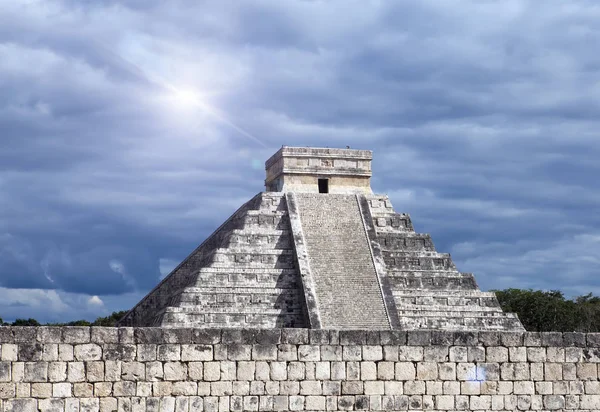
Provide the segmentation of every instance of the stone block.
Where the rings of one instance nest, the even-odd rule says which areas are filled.
[[[213,347],[209,345],[195,344],[185,344],[181,346],[181,360],[185,362],[194,361],[210,361],[214,359],[213,354]]]
[[[421,381],[406,381],[403,386],[403,390],[404,394],[409,395],[421,395],[425,394],[426,390],[426,386],[425,382]]]
[[[202,362],[189,362],[188,365],[188,375],[190,379],[197,381],[204,379],[204,367]]]
[[[426,394],[429,395],[439,395],[443,394],[443,389],[442,382],[440,381],[427,381],[426,384]]]
[[[385,389],[384,382],[380,381],[366,381],[368,382],[364,382],[364,393],[367,395],[381,395],[385,394]],[[402,387],[402,384],[399,384],[400,387]]]
[[[407,343],[407,331],[386,330],[384,331],[380,331],[380,341],[382,345],[401,346],[405,346]]]
[[[549,347],[558,347],[563,346],[563,337],[562,332],[543,332],[541,334],[542,346]]]
[[[299,345],[304,345],[309,343],[309,329],[282,329],[281,334],[281,342],[286,344]]]
[[[363,330],[341,330],[340,333],[340,345],[366,345],[366,339],[367,333]]]
[[[66,381],[67,377],[67,362],[49,362],[48,367],[48,380],[51,382],[59,382]],[[1,365],[0,369],[1,370]],[[1,376],[1,371],[0,373]]]
[[[220,379],[220,366],[219,362],[204,362],[203,368],[204,370],[204,380],[207,381],[216,381]]]
[[[491,396],[487,395],[482,395],[478,396],[471,396],[470,399],[470,408],[473,410],[487,410],[491,409],[492,403]]]
[[[323,395],[328,395],[333,396],[340,395],[341,393],[341,382],[337,381],[324,381],[322,385],[323,393]]]
[[[135,343],[140,344],[154,344],[165,343],[163,336],[163,329],[156,327],[145,327],[141,328],[134,328],[134,339]]]
[[[417,380],[422,380],[427,381],[438,380],[438,372],[437,363],[433,362],[418,362],[417,365],[417,374],[416,376]]]
[[[375,380],[377,379],[377,366],[375,362],[360,362],[360,379],[364,381]]]
[[[113,396],[118,397],[130,397],[136,395],[136,382],[130,381],[118,381],[113,384]]]
[[[543,404],[546,409],[551,410],[561,410],[566,407],[565,406],[565,397],[561,395],[547,395],[543,396]]]
[[[102,359],[109,361],[131,361],[135,360],[136,356],[136,345],[132,344],[120,344],[107,344],[102,347]]]
[[[415,379],[416,375],[416,370],[415,365],[411,362],[397,362],[395,365],[395,376],[396,380],[403,381],[410,381]]]
[[[18,359],[18,345],[14,344],[5,343],[1,345],[0,358],[0,360],[5,361],[17,361]]]
[[[247,360],[252,360],[252,346],[248,345],[235,344],[231,344],[227,346],[227,359],[232,360],[238,361]]]
[[[200,329],[198,328],[192,328],[191,331],[191,343],[198,344],[205,344],[210,345],[219,344],[221,341],[221,329],[208,328],[204,328]]]
[[[31,396],[35,398],[50,398],[52,395],[52,384],[50,383],[35,383],[31,384]],[[14,383],[12,386],[14,387]]]
[[[418,362],[423,360],[423,355],[424,351],[423,347],[417,346],[400,346],[398,349],[398,357],[399,361],[413,361]]]
[[[461,331],[459,332],[455,332],[454,337],[454,346],[477,346],[479,343],[479,337],[477,332],[465,332]]]
[[[91,337],[90,342],[97,344],[116,344],[119,342],[118,329],[111,327],[91,327],[90,329],[91,333]]]
[[[531,395],[535,394],[535,387],[534,382],[530,381],[515,381],[514,384],[513,390],[514,394],[519,395]]]
[[[344,381],[346,382],[342,382],[342,395],[357,395],[364,394],[364,386],[363,388],[364,383],[361,381]]]
[[[586,347],[586,334],[578,332],[563,332],[563,346],[568,347]]]
[[[277,360],[282,361],[294,361],[298,360],[297,347],[296,345],[286,344],[282,344],[277,346]],[[330,348],[338,348],[340,353],[340,359],[341,357],[341,348],[338,346],[333,346]],[[323,353],[323,348],[321,350]]]
[[[301,361],[317,361],[321,360],[320,353],[320,347],[315,345],[300,345],[298,348],[298,359]]]
[[[187,379],[187,364],[180,362],[165,362],[163,366],[163,375],[165,380],[170,381],[182,381]],[[123,363],[123,368],[125,365]]]
[[[38,412],[38,405],[37,400],[33,399],[9,399],[4,401],[4,412]]]
[[[362,359],[368,361],[378,361],[383,359],[383,354],[382,347],[380,346],[370,346],[366,345],[368,346],[362,346]]]
[[[26,362],[24,366],[24,382],[46,382],[48,379],[48,362]]]
[[[328,345],[329,343],[329,332],[328,330],[318,329],[310,329],[309,332],[309,343],[312,345]]]
[[[80,344],[89,343],[91,340],[91,327],[62,327],[62,337],[61,341],[64,343],[75,344]]]
[[[487,347],[486,350],[486,362],[508,362],[509,358],[509,350],[505,347]]]
[[[450,362],[467,362],[468,360],[468,348],[463,346],[456,346],[454,347],[450,347],[449,350],[449,358]]]
[[[303,381],[301,382],[300,383],[300,394],[303,395],[321,395],[323,394],[322,387],[322,383],[319,381]]]
[[[16,394],[16,387],[15,383],[0,383],[0,399],[5,399],[14,398]],[[47,384],[45,385],[49,385],[51,384]],[[35,384],[38,385],[40,384]]]
[[[479,346],[473,346],[471,347],[467,347],[467,361],[470,362],[485,362],[486,360],[486,348]]]
[[[18,360],[23,362],[30,361],[38,361],[42,360],[43,350],[43,345],[39,343],[35,343],[27,344],[23,343],[18,346]]]
[[[579,363],[576,365],[577,371],[577,378],[581,380],[598,380],[597,368],[597,364]]]

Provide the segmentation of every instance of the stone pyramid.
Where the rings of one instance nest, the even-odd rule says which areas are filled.
[[[121,325],[133,326],[269,328],[279,327],[349,329],[524,330],[516,315],[502,312],[494,293],[480,291],[472,274],[458,272],[449,254],[437,252],[429,235],[415,233],[409,215],[395,212],[387,195],[373,194],[370,185],[372,152],[364,150],[284,147],[266,162],[266,192],[261,192],[241,207],[129,312],[121,321]]]

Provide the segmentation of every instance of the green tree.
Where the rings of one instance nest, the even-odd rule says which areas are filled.
[[[32,318],[28,318],[30,319],[16,319],[12,324],[12,326],[40,326],[41,324],[36,320]]]
[[[92,324],[92,326],[115,326],[116,324],[128,311],[118,311],[114,312],[110,315],[106,317],[98,317]]]
[[[561,291],[540,291],[517,289],[512,288],[495,292],[504,311],[517,313],[525,328],[530,331],[571,331],[594,332],[600,331],[600,299],[589,294],[572,299],[566,299]]]

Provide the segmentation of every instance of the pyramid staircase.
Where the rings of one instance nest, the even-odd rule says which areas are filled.
[[[306,327],[303,296],[298,274],[294,264],[293,245],[283,193],[260,193],[237,211],[135,307],[121,323],[138,325],[180,327],[190,326],[215,327],[258,327],[263,328],[286,327]]]
[[[489,330],[524,330],[515,314],[503,312],[494,293],[480,291],[473,275],[469,273],[462,273],[457,270],[449,254],[437,252],[429,235],[416,233],[408,214],[400,214],[395,212],[388,197],[384,195],[370,195],[367,199],[375,228],[398,313],[401,329]]]
[[[326,328],[355,329],[390,329],[390,323],[382,295],[381,287],[369,244],[356,195],[303,193],[296,195],[305,240],[308,250],[310,268],[314,281],[318,308],[321,315],[321,327]]]

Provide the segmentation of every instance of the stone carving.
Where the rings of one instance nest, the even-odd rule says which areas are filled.
[[[385,329],[494,330],[517,331],[524,330],[516,315],[502,312],[494,294],[480,291],[472,274],[458,272],[449,254],[437,252],[429,235],[415,232],[409,215],[395,212],[387,195],[374,195],[370,187],[372,152],[363,150],[283,147],[266,162],[266,192],[259,193],[237,211],[120,321],[123,326],[151,326],[225,328],[232,327],[256,328],[293,327],[352,329]]]

